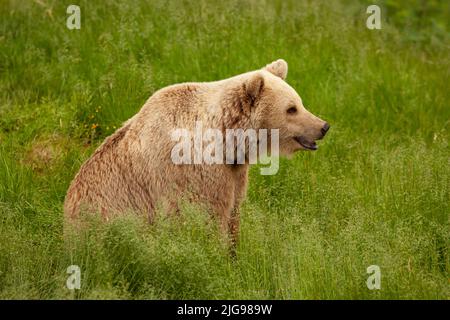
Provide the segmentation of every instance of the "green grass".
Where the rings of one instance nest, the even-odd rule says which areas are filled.
[[[368,30],[365,26],[367,1],[173,1],[119,2],[113,1],[81,1],[82,30],[68,30],[65,26],[67,1],[40,1],[0,0],[0,298],[67,299],[79,298],[160,299],[182,298],[331,299],[450,299],[449,212],[450,159],[449,136],[450,109],[449,6],[443,1],[375,1],[382,6],[383,30]],[[299,153],[291,161],[282,159],[277,176],[261,176],[257,167],[251,169],[249,194],[242,208],[241,236],[236,261],[231,260],[213,222],[195,207],[185,207],[183,220],[160,217],[154,226],[128,216],[108,224],[93,222],[94,227],[77,237],[64,241],[62,207],[69,183],[81,165],[106,136],[137,111],[154,91],[169,84],[185,81],[212,81],[258,68],[280,57],[289,62],[288,82],[299,92],[309,110],[330,122],[332,128],[316,153]],[[73,293],[65,287],[67,266],[77,264],[82,270],[82,289]],[[381,290],[367,290],[367,267],[374,264],[381,267]]]

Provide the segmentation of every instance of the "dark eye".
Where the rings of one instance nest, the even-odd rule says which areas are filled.
[[[293,106],[291,107],[288,109],[287,108],[287,113],[290,114],[295,114],[297,112],[297,108]]]

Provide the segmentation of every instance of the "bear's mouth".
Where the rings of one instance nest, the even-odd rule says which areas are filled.
[[[318,148],[318,147],[315,142],[316,141],[312,141],[312,142],[306,139],[305,137],[301,136],[297,136],[293,138],[295,139],[294,140],[300,144],[300,145],[306,149],[311,150],[317,150]]]

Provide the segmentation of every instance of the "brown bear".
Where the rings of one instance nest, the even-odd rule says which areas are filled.
[[[278,133],[279,152],[287,156],[298,150],[316,150],[315,141],[322,138],[330,127],[327,123],[306,110],[301,99],[294,89],[285,82],[288,66],[284,60],[280,59],[263,68],[219,81],[203,83],[185,83],[169,86],[154,93],[135,116],[130,119],[103,143],[83,165],[69,187],[64,206],[66,218],[75,219],[82,210],[99,213],[107,220],[114,214],[131,211],[146,215],[151,222],[154,217],[156,204],[165,203],[177,211],[177,201],[187,195],[190,200],[206,204],[219,219],[222,230],[230,233],[236,241],[239,223],[239,207],[246,194],[249,165],[247,152],[243,163],[232,162],[181,164],[173,162],[173,151],[176,144],[172,136],[173,130],[181,128],[193,130],[199,121],[204,127],[213,128],[223,133],[230,129],[276,129]]]

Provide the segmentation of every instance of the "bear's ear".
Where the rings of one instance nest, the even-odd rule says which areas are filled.
[[[279,59],[265,66],[263,69],[268,71],[276,76],[277,76],[284,80],[286,79],[288,71],[288,65],[286,61],[282,59]]]
[[[246,100],[250,103],[249,104],[253,106],[256,100],[258,99],[262,92],[264,88],[264,80],[263,76],[259,73],[257,73],[253,75],[248,80],[244,82],[243,87],[244,92]]]

